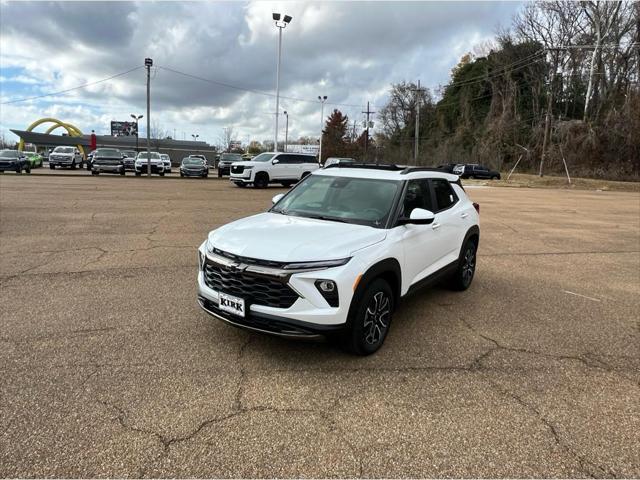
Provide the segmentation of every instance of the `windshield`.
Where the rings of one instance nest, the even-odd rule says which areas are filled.
[[[150,152],[150,154],[149,154],[151,159],[160,159],[160,155],[156,152]],[[142,152],[140,153],[139,153],[137,158],[140,159],[147,159],[148,157],[146,152]]]
[[[182,164],[185,165],[203,165],[203,160],[196,158],[185,158],[182,160]]]
[[[275,155],[274,153],[261,153],[252,159],[252,161],[257,162],[267,162],[271,160]]]
[[[11,158],[13,159],[18,158],[18,151],[12,150],[4,150],[0,151],[0,158]]]
[[[96,151],[95,155],[101,156],[114,157],[120,157],[121,155],[118,149],[100,149]]]
[[[57,147],[54,149],[54,153],[74,153],[74,148],[72,147]]]
[[[134,151],[128,151],[124,150],[126,151],[121,152],[128,157],[134,157],[136,156],[136,152]]]
[[[170,158],[168,154],[161,154],[160,157],[164,160],[170,160]]]
[[[229,161],[234,162],[239,161],[243,161],[243,158],[241,154],[222,154],[220,158],[220,161]]]
[[[384,227],[389,216],[396,195],[400,187],[400,181],[362,178],[354,178],[319,175],[309,175],[304,180],[270,211],[289,215],[367,225],[379,228]]]

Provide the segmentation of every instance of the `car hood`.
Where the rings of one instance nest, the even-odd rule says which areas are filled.
[[[151,159],[151,164],[161,164],[165,163],[161,160],[159,159]],[[136,162],[139,163],[147,164],[148,163],[148,159],[144,158],[146,159],[137,159]]]
[[[72,153],[52,152],[50,155],[57,156],[68,157],[72,157],[76,154]]]
[[[348,257],[358,250],[383,240],[386,236],[386,231],[372,227],[299,217],[267,212],[242,219],[225,225],[209,233],[209,240],[212,245],[221,250],[240,256],[282,262],[295,262],[329,260]]]

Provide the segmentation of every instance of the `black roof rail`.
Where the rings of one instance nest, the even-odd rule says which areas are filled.
[[[444,170],[444,169],[436,167],[420,167],[417,166],[413,167],[407,167],[403,169],[400,173],[403,175],[415,172],[428,171],[432,171],[444,173],[449,173]]]
[[[403,171],[406,167],[393,164],[386,164],[364,163],[335,163],[324,167],[325,169],[334,168],[353,168],[372,169],[394,171]]]

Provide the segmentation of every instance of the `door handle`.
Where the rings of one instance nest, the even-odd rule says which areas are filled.
[[[468,213],[464,212],[460,215],[462,219],[463,217],[463,219],[468,217]]]
[[[432,229],[435,230],[436,230],[440,228],[440,224],[438,223],[433,223],[432,225]]]

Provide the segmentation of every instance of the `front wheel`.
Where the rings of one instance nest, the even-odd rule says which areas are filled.
[[[477,243],[473,240],[468,240],[464,245],[461,251],[457,264],[456,270],[452,275],[449,282],[449,287],[454,290],[461,291],[468,289],[472,282],[475,273],[476,263]]]
[[[218,170],[218,178],[222,178],[223,176],[223,175],[222,171]]]
[[[55,169],[55,165],[51,164],[49,166],[51,170],[54,170]]]
[[[26,165],[25,170],[27,174],[30,174],[31,172],[31,167],[28,163],[28,165]]]
[[[124,176],[125,175],[125,171],[124,169],[119,172],[121,176]]]
[[[135,174],[135,176],[141,176],[141,172],[136,171]]]
[[[352,353],[359,355],[368,355],[374,353],[382,346],[390,327],[394,305],[394,297],[393,292],[388,282],[380,278],[373,281],[366,289],[350,320],[352,325],[346,334],[345,348]]]
[[[70,168],[73,170],[77,169],[76,168],[76,164],[75,161],[73,161]]]
[[[160,172],[159,175],[163,177],[165,174],[164,172]]]
[[[269,178],[267,174],[263,172],[261,172],[256,175],[254,182],[254,187],[259,189],[267,187],[269,182]]]
[[[22,173],[22,169],[20,165],[19,164],[16,168],[16,174],[20,174]]]

